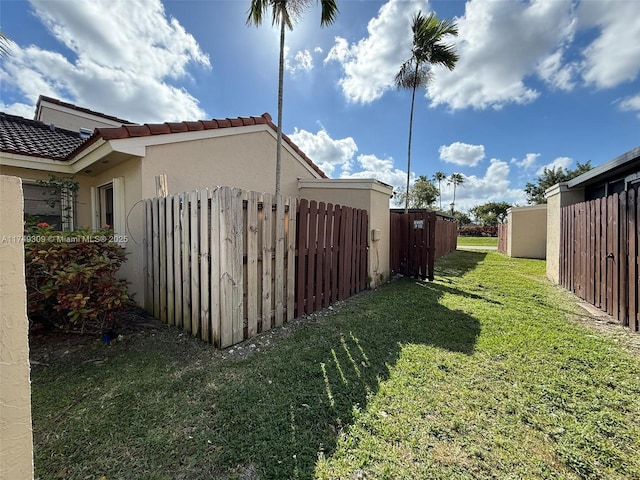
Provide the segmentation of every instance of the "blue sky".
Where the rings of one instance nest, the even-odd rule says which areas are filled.
[[[373,177],[401,189],[406,177],[410,92],[394,89],[393,77],[410,52],[410,19],[416,11],[434,12],[441,18],[455,18],[461,34],[453,41],[461,58],[453,73],[436,67],[432,83],[416,95],[411,174],[431,177],[435,171],[464,174],[466,182],[456,192],[456,209],[463,210],[491,200],[525,205],[524,184],[535,179],[544,166],[572,167],[590,159],[594,167],[640,145],[640,0],[556,1],[503,0],[437,1],[417,0],[337,0],[340,11],[334,24],[321,29],[315,1],[287,37],[287,71],[285,75],[283,129],[330,177]],[[37,97],[42,94],[136,122],[145,123],[270,114],[276,120],[279,34],[268,19],[260,28],[245,25],[250,0],[207,1],[175,0],[0,0],[0,27],[13,40],[12,55],[0,61],[0,111],[32,118]],[[442,206],[450,204],[453,190],[444,185]]]

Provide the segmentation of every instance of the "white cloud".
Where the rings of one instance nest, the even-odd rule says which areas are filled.
[[[523,204],[527,200],[523,190],[510,188],[509,174],[510,170],[509,165],[504,161],[492,158],[486,172],[482,178],[475,175],[464,176],[465,180],[462,185],[457,186],[456,190],[455,209],[459,211],[467,211],[474,206],[486,203],[490,201],[505,201],[514,204]],[[448,209],[450,204],[453,200],[453,188],[451,185],[443,184],[443,196],[442,200],[443,208]]]
[[[536,171],[536,175],[542,175],[545,168],[549,170],[556,170],[560,168],[564,170],[568,169],[571,165],[573,163],[573,159],[568,157],[558,157],[550,163],[542,166]]]
[[[573,89],[576,84],[574,80],[578,67],[576,62],[565,64],[562,63],[563,57],[563,50],[559,49],[540,61],[537,67],[537,75],[552,87],[560,90],[569,91]]]
[[[549,55],[572,31],[571,0],[520,2],[489,2],[482,0],[471,0],[466,4],[465,15],[458,20],[459,36],[455,42],[460,59],[454,71],[450,72],[443,68],[436,67],[434,80],[427,90],[433,105],[445,104],[454,109],[460,109],[470,107],[482,109],[490,107],[499,108],[509,103],[526,104],[538,97],[539,92],[525,84],[525,78],[533,72],[541,59]]]
[[[380,98],[384,92],[393,87],[393,79],[403,61],[410,56],[411,42],[411,18],[418,9],[428,14],[430,8],[427,0],[391,0],[380,8],[378,16],[370,20],[367,27],[369,36],[351,44],[344,38],[336,37],[334,45],[325,58],[325,62],[336,61],[340,63],[344,71],[343,77],[339,80],[344,96],[351,102],[366,104]]]
[[[582,1],[578,8],[578,18],[584,28],[596,26],[600,29],[600,35],[584,49],[583,78],[588,84],[592,84],[600,88],[608,88],[613,87],[623,82],[634,80],[640,71],[640,20],[640,1],[624,1],[610,0],[608,1]]]
[[[540,155],[539,153],[527,153],[525,157],[521,160],[518,160],[514,158],[509,162],[515,165],[526,170],[534,167]]]
[[[146,122],[197,119],[205,116],[196,99],[185,90],[175,85],[175,81],[188,75],[189,64],[210,69],[209,58],[201,50],[197,42],[176,19],[167,17],[160,0],[133,2],[122,0],[109,0],[52,2],[44,0],[32,0],[35,15],[42,21],[52,35],[72,52],[68,57],[33,46],[15,48],[4,62],[0,80],[19,91],[34,104],[40,94],[56,97],[130,120]]]
[[[440,158],[446,162],[460,165],[471,166],[475,166],[485,157],[484,146],[482,145],[472,145],[459,142],[455,142],[448,146],[444,145],[439,148]]]
[[[394,167],[394,163],[392,158],[381,159],[374,155],[359,155],[357,159],[359,170],[354,173],[344,172],[340,178],[372,178],[392,186],[394,192],[394,196],[391,200],[392,204],[399,206],[397,194],[405,191],[406,187],[407,175],[406,171]],[[412,184],[416,177],[413,173],[410,180]]]
[[[311,54],[308,49],[302,50],[297,52],[294,57],[293,61],[290,60],[288,54],[289,48],[285,46],[285,65],[284,67],[290,74],[295,75],[300,72],[307,72],[313,69],[313,59]]]
[[[293,134],[288,135],[292,141],[297,145],[331,178],[337,169],[342,173],[349,172],[352,165],[353,158],[358,149],[357,145],[352,137],[340,139],[335,139],[331,138],[327,131],[323,128],[316,134],[304,130],[300,130],[296,128]]]
[[[636,111],[640,116],[640,94],[630,97],[628,97],[621,101],[619,106],[621,110],[626,111]]]
[[[5,104],[2,102],[0,102],[0,111],[4,112],[8,114],[14,115],[26,118],[34,118],[34,106],[21,103]]]

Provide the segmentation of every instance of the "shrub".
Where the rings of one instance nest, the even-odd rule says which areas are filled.
[[[127,294],[126,281],[114,278],[126,257],[122,247],[110,241],[113,232],[105,228],[94,233],[87,229],[71,232],[56,232],[44,222],[29,231],[25,231],[25,257],[29,322],[44,322],[49,323],[65,331],[79,333],[99,333],[111,328],[113,323],[113,313],[124,308],[128,298]]]
[[[459,236],[487,237],[496,237],[498,234],[498,226],[487,226],[467,225],[459,226]]]

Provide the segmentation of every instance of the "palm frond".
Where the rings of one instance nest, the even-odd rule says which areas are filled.
[[[339,12],[336,1],[334,0],[321,0],[321,26],[325,26],[334,23],[336,17]]]
[[[0,31],[0,56],[7,56],[10,54],[11,50],[11,41],[7,35],[4,32]]]

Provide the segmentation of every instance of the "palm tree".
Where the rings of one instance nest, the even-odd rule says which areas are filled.
[[[10,54],[11,46],[10,40],[8,36],[2,31],[0,29],[0,57],[4,56],[8,56]]]
[[[440,210],[442,210],[442,206],[441,187],[441,182],[445,180],[446,180],[447,177],[445,173],[441,171],[437,171],[433,176],[434,181],[437,181],[438,183],[439,198]]]
[[[279,196],[280,190],[281,152],[282,138],[282,111],[284,64],[285,27],[292,31],[294,24],[313,2],[313,0],[252,0],[246,22],[248,24],[260,25],[270,6],[272,10],[272,26],[280,25],[280,33],[279,71],[278,100],[277,141],[276,162],[276,179],[275,194]],[[315,0],[321,3],[321,26],[332,24],[338,12],[336,0]]]
[[[412,128],[415,94],[417,88],[427,86],[432,77],[431,66],[436,65],[442,65],[452,71],[459,58],[453,46],[441,44],[442,40],[449,35],[454,36],[458,35],[457,25],[452,21],[446,18],[440,22],[434,13],[430,13],[426,18],[419,10],[413,17],[412,25],[413,39],[411,57],[403,63],[394,80],[397,87],[412,90],[409,130],[408,151],[407,182],[406,189],[408,197],[410,177]],[[405,202],[405,213],[408,213],[408,202]]]
[[[448,185],[453,185],[453,200],[451,204],[451,214],[454,214],[455,201],[456,191],[456,187],[463,184],[465,180],[463,175],[459,173],[453,173],[447,181]]]

